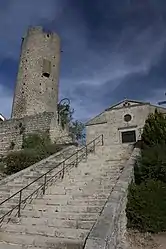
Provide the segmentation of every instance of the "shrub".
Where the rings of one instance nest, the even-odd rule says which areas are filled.
[[[144,181],[150,179],[158,180],[162,181],[166,183],[166,145],[161,145],[156,145],[152,147],[148,147],[145,149],[141,151],[141,154],[136,163],[134,173],[135,171],[135,181],[138,185],[139,184]]]
[[[8,154],[4,160],[4,163],[6,166],[3,171],[4,173],[9,175],[17,172],[26,168],[43,159],[48,157],[53,154],[56,153],[62,149],[64,147],[54,144],[49,144],[48,146],[42,147],[43,146],[36,147],[33,149],[25,149],[21,151],[17,152],[12,152]]]
[[[5,165],[4,169],[3,167],[3,172],[9,175],[17,172],[26,168],[43,159],[48,157],[53,154],[56,153],[62,149],[63,147],[62,145],[52,144],[48,135],[48,133],[40,133],[38,134],[30,134],[26,136],[24,136],[23,143],[22,148],[23,146],[23,150],[18,152],[13,152],[9,153],[3,161]]]
[[[31,148],[30,149],[38,147],[44,147],[51,143],[49,136],[50,135],[46,132],[42,132],[44,133],[34,133],[26,135],[23,138],[23,142],[22,147],[23,149],[27,149]]]
[[[46,145],[48,146],[37,146],[34,150],[36,154],[40,155],[40,159],[41,157],[42,159],[47,157],[51,155],[56,153],[62,149],[63,149],[63,146],[61,145],[51,144]]]
[[[127,224],[128,228],[130,228],[138,230],[141,232],[153,232],[151,233],[166,231],[166,184],[160,181],[149,180],[149,181],[139,184],[141,185],[136,185],[132,183],[129,187],[128,197],[128,201],[126,209],[126,212],[128,220]]]
[[[5,173],[9,175],[17,172],[28,167],[33,164],[42,159],[41,158],[36,152],[37,151],[29,150],[25,150],[17,152],[12,152],[8,154],[4,160],[4,162],[6,166],[4,170],[4,174]]]
[[[137,158],[134,169],[135,179],[135,184],[132,184],[129,186],[128,199],[126,210],[128,221],[128,227],[130,228],[137,229],[141,232],[159,232],[166,231],[166,119],[162,113],[160,113],[156,110],[154,114],[150,114],[148,118],[145,123],[143,130],[142,139],[137,145],[141,150],[141,155]]]

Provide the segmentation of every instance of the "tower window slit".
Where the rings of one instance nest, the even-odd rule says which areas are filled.
[[[50,77],[51,71],[51,61],[47,60],[48,59],[43,59],[43,71],[42,75],[48,78]]]

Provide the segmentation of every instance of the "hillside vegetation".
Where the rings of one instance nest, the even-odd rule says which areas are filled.
[[[47,133],[33,133],[35,134],[30,134],[24,137],[21,151],[16,151],[10,152],[7,156],[2,159],[1,164],[1,169],[5,174],[9,175],[17,172],[28,167],[33,164],[61,150],[61,149],[65,146],[56,144],[52,144]]]

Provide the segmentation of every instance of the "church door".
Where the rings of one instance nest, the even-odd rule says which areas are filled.
[[[136,134],[135,130],[131,130],[133,131],[128,131],[122,132],[122,143],[129,143],[136,142]]]

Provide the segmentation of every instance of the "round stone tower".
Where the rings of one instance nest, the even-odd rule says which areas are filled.
[[[28,115],[35,115],[44,112],[57,112],[59,76],[60,52],[60,39],[58,35],[54,33],[48,33],[43,31],[42,27],[32,27],[28,29],[26,36],[22,40],[20,60],[15,91],[13,102],[12,113],[12,118],[21,118]]]

